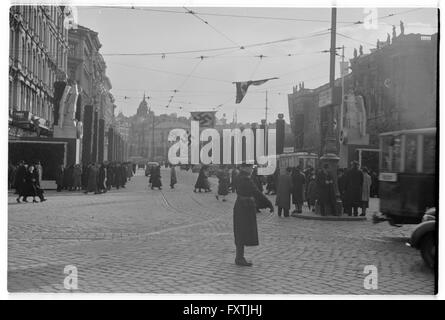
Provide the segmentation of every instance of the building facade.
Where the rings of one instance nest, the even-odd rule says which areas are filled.
[[[341,119],[341,95],[330,109],[321,107],[324,92],[329,89],[329,83],[314,89],[307,89],[301,86],[288,95],[289,114],[297,151],[313,151],[323,155],[327,126],[334,126],[334,133],[338,139],[337,147],[340,157],[340,166],[347,166],[351,160],[357,160],[357,150],[361,149],[378,150],[379,133],[398,130],[431,127],[437,127],[437,35],[407,34],[402,33],[385,42],[378,41],[378,47],[365,55],[361,50],[354,50],[354,56],[350,61],[351,73],[344,74],[343,77],[335,80],[335,90],[343,88],[343,119]],[[333,112],[334,123],[327,123],[326,111]]]
[[[53,133],[51,127],[55,117],[53,84],[58,80],[65,80],[67,76],[68,30],[64,26],[65,13],[68,7],[62,6],[11,6],[10,11],[9,94],[9,109],[10,127],[9,133],[10,137],[33,137],[42,135],[49,136]]]

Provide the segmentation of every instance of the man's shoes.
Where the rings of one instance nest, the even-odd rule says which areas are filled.
[[[242,259],[235,259],[235,264],[241,266],[249,266],[249,267],[253,265],[252,262],[247,261],[245,258],[240,258]]]
[[[360,216],[367,216],[365,215],[367,214],[364,213],[360,214]]]

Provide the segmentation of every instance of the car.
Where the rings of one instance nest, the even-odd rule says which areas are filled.
[[[437,242],[436,223],[436,208],[429,208],[425,213],[420,224],[416,226],[407,245],[413,248],[420,250],[422,258],[427,266],[432,269],[435,269],[436,261]]]

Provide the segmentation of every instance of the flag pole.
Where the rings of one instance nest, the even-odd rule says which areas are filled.
[[[265,114],[266,124],[267,126],[268,110],[268,92],[266,89],[265,104]]]

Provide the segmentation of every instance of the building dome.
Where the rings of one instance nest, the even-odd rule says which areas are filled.
[[[146,100],[145,94],[144,92],[143,100],[141,101],[137,110],[137,116],[142,117],[146,117],[148,114],[148,104]]]

